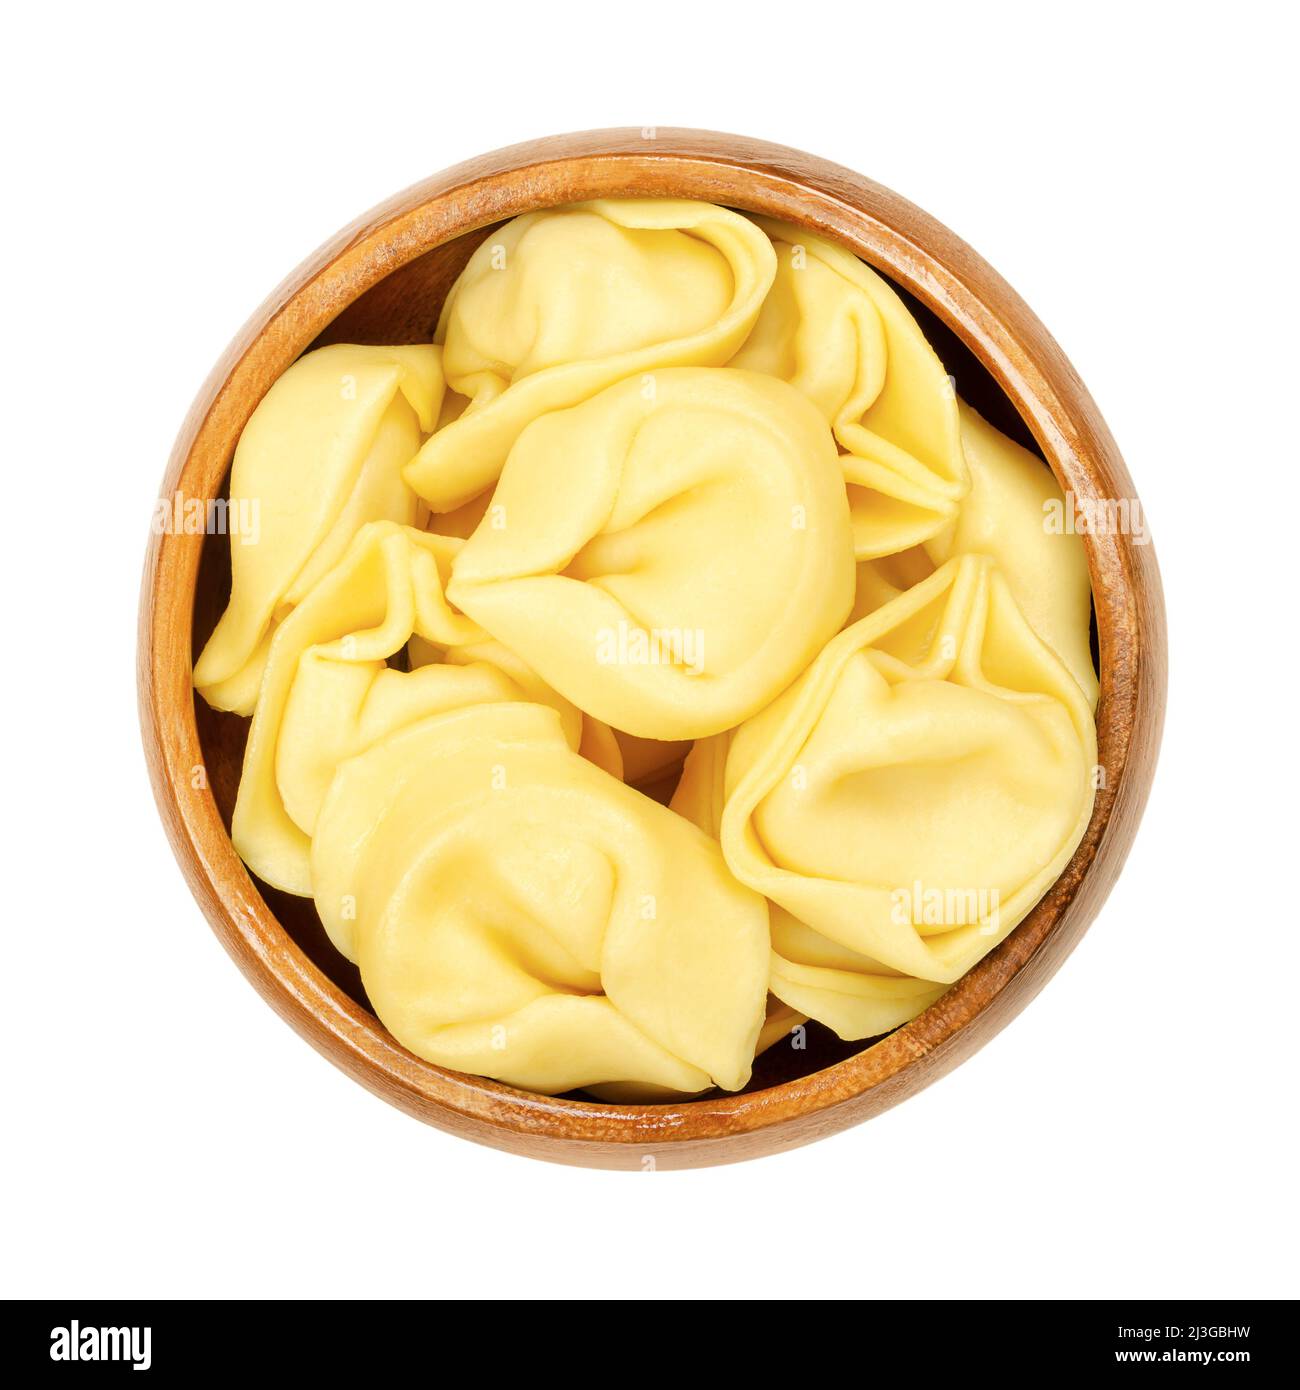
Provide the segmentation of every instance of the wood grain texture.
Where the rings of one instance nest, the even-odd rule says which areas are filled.
[[[919,1018],[866,1048],[819,1040],[807,1053],[805,1075],[769,1065],[749,1091],[666,1106],[611,1106],[575,1098],[544,1098],[424,1063],[396,1044],[369,1011],[354,972],[316,939],[311,904],[260,891],[232,849],[227,829],[245,723],[207,710],[191,691],[191,657],[226,599],[225,537],[155,535],[146,558],[140,616],[138,676],[142,733],[155,794],[170,841],[197,901],[223,944],[267,1001],[318,1050],[372,1091],[420,1119],[484,1144],[554,1161],[635,1170],[731,1162],[796,1147],[873,1116],[936,1080],[990,1039],[1042,989],[1093,920],[1124,862],[1149,792],[1160,738],[1166,680],[1163,598],[1153,548],[1123,534],[1087,536],[1100,659],[1099,756],[1105,777],[1086,836],[1057,884],[1012,935]],[[849,247],[905,291],[931,332],[942,334],[970,368],[957,370],[961,390],[1039,449],[1063,485],[1081,499],[1136,497],[1123,460],[1092,399],[1055,342],[1007,283],[951,232],[894,193],[854,173],[800,152],[743,137],[665,128],[588,132],[532,142],[479,157],[408,189],[343,231],[289,277],[250,320],[215,367],[181,427],[160,495],[221,496],[239,432],[274,379],[309,346],[330,341],[427,341],[445,292],[485,230],[525,211],[598,196],[666,196],[701,199],[788,220]]]

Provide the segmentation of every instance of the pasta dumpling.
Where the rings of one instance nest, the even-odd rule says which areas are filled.
[[[359,528],[373,519],[413,524],[419,502],[401,474],[437,421],[444,390],[439,348],[427,345],[388,347],[333,345],[305,354],[283,373],[254,411],[242,432],[232,465],[230,493],[232,507],[247,499],[258,511],[256,544],[231,535],[231,599],[194,668],[194,684],[211,706],[245,715],[252,713],[275,625],[340,558]]]
[[[717,733],[757,711],[792,681],[848,614],[853,599],[854,567],[845,490],[830,432],[804,396],[778,380],[732,369],[670,369],[655,374],[650,392],[636,378],[610,388],[579,406],[539,418],[518,438],[494,495],[491,518],[481,523],[455,558],[447,596],[574,704],[620,731],[655,740],[685,740]]]
[[[427,1062],[549,1095],[580,1089],[607,1103],[667,1103],[749,1085],[756,1054],[815,1020],[848,1041],[879,1037],[920,1014],[1024,919],[1077,850],[1090,820],[1097,774],[1089,576],[1083,541],[1046,524],[1064,501],[1049,469],[966,406],[899,292],[850,252],[792,226],[695,201],[604,199],[527,214],[486,235],[447,294],[432,344],[410,347],[333,346],[306,353],[272,386],[235,449],[229,500],[258,535],[233,534],[231,599],[194,668],[194,685],[213,708],[252,715],[230,837],[249,870],[275,889],[311,897],[332,944],[358,967],[370,1003],[394,1040]],[[767,1078],[816,1062],[794,1055],[768,1059]]]
[[[414,634],[407,645],[409,669],[415,670],[440,661],[459,666],[485,664],[501,670],[519,692],[519,698],[556,709],[571,745],[601,768],[631,785],[654,782],[680,766],[691,746],[689,742],[642,739],[613,728],[583,711],[550,687],[518,654],[481,632],[471,641],[440,645]]]
[[[896,971],[813,930],[780,907],[771,909],[772,958],[769,988],[786,1006],[831,1028],[842,1040],[853,1041],[881,1036],[910,1021],[941,997],[948,987]]]
[[[909,1021],[941,996],[946,986],[900,973],[811,929],[776,903],[770,904],[771,959],[769,989],[793,1019],[811,1018],[831,1028],[841,1039],[856,1040],[879,1036]],[[713,837],[719,837],[726,798],[726,761],[732,738],[729,733],[698,742],[689,756],[670,806]]]
[[[1015,927],[1062,870],[1085,831],[1094,798],[1095,732],[1090,709],[1076,682],[1025,621],[1002,574],[986,556],[962,556],[949,561],[934,574],[833,639],[794,686],[733,734],[725,763],[720,839],[731,871],[810,929],[890,970],[940,984],[953,982]]]
[[[250,868],[272,886],[304,896],[312,892],[309,851],[318,811],[338,765],[393,730],[430,714],[470,704],[526,698],[524,690],[499,666],[485,662],[433,665],[410,672],[388,668],[387,658],[400,650],[413,633],[450,648],[484,638],[480,630],[446,604],[442,584],[457,542],[386,521],[364,526],[338,564],[326,574],[281,625],[272,641],[262,688],[248,738],[232,824],[232,842]],[[580,732],[576,726],[569,732],[576,746]]]
[[[1099,689],[1090,647],[1092,597],[1086,554],[1081,536],[1052,532],[1045,523],[1045,505],[1064,502],[1060,488],[1047,465],[985,421],[971,406],[959,401],[963,445],[972,483],[955,519],[923,544],[893,555],[858,562],[853,619],[864,617],[933,572],[938,565],[957,554],[983,553],[995,559],[1022,612],[1039,636],[1057,653],[1095,709]]]
[[[479,706],[424,720],[397,732],[340,766],[321,810],[311,851],[318,909],[334,944],[359,965],[368,996],[386,1027],[403,1045],[427,1060],[547,1094],[604,1084],[680,1094],[745,1085],[766,1012],[769,945],[766,903],[728,874],[717,845],[685,821],[573,753],[553,708],[514,703]]]
[[[458,666],[488,666],[496,669],[509,681],[519,699],[549,706],[557,712],[568,741],[583,755],[612,775],[624,779],[624,760],[618,737],[606,724],[586,714],[547,685],[518,655],[480,631],[471,641],[440,645],[416,634],[407,644],[408,664],[412,671],[437,663]]]
[[[433,435],[407,469],[408,483],[440,513],[467,505],[495,480],[523,427],[546,412],[573,406],[620,380],[671,366],[722,366],[753,327],[776,267],[769,238],[744,216],[709,204],[679,200],[610,199],[533,213],[515,219],[479,247],[449,292],[437,330],[450,387],[470,400],[462,415]]]
[[[768,373],[790,382],[811,400],[835,430],[852,510],[855,549],[859,560],[894,553],[927,539],[952,520],[969,484],[961,446],[955,392],[943,366],[897,293],[873,270],[848,251],[782,223],[760,218],[755,220],[773,239],[778,260],[775,280],[752,334],[729,365]]]
[[[1063,494],[1050,469],[1041,460],[989,424],[969,404],[959,403],[964,450],[971,476],[971,488],[954,521],[924,543],[925,550],[937,565],[958,554],[981,553],[993,556],[1031,627],[1056,653],[1079,684],[1091,706],[1097,705],[1098,685],[1090,647],[1092,593],[1083,537],[1052,532],[1047,526],[1045,508],[1050,503],[1063,504]]]

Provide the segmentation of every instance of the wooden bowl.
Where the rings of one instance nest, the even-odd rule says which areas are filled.
[[[228,541],[222,536],[161,534],[149,545],[143,585],[138,659],[141,724],[155,795],[174,850],[196,898],[224,946],[270,1004],[320,1052],[374,1092],[423,1121],[494,1147],[561,1162],[613,1168],[684,1167],[736,1161],[798,1146],[873,1116],[936,1080],[992,1037],[1044,986],[1096,915],[1128,852],[1150,787],[1161,730],[1166,673],[1163,603],[1154,553],[1127,534],[1088,535],[1101,683],[1097,742],[1105,777],[1085,839],[1053,889],[1012,935],[920,1017],[879,1041],[845,1044],[813,1025],[805,1052],[780,1045],[761,1058],[748,1091],[664,1106],[608,1105],[577,1097],[547,1098],[426,1063],[398,1046],[370,1011],[356,970],[328,946],[311,904],[256,884],[233,850],[228,831],[248,721],[210,711],[191,689],[191,664],[229,595]],[[476,245],[500,222],[531,210],[595,197],[640,195],[701,199],[790,221],[850,248],[901,288],[964,395],[990,420],[1038,451],[1077,498],[1135,498],[1129,475],[1097,408],[1051,336],[1009,286],[954,234],[889,190],[835,165],[781,146],[708,132],[663,129],[590,132],[531,142],[474,159],[398,195],[336,236],[271,294],[219,361],[184,421],[162,485],[164,498],[221,496],[239,432],[271,384],[306,348],[334,341],[389,343],[429,341],[443,297]]]

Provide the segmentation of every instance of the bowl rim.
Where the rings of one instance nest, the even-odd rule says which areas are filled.
[[[730,1162],[800,1145],[866,1119],[922,1089],[982,1046],[1028,1003],[1073,949],[1102,904],[1127,855],[1152,783],[1163,718],[1166,666],[1163,597],[1153,548],[1126,534],[1086,534],[1101,654],[1098,757],[1105,774],[1085,837],[1055,885],[1019,926],[928,1010],[868,1049],[821,1071],[761,1091],[668,1105],[613,1105],[540,1096],[422,1062],[400,1047],[376,1020],[311,963],[275,919],[235,852],[205,779],[191,684],[191,627],[202,536],[163,532],[150,537],[141,596],[137,669],[141,727],[155,798],[174,853],[202,910],[222,944],[272,1007],[325,1056],[384,1099],[428,1123],[496,1147],[561,1162],[636,1169]],[[173,446],[160,496],[216,497],[243,424],[271,384],[342,310],[387,275],[447,240],[528,211],[596,197],[665,196],[702,199],[778,218],[845,245],[933,310],[978,358],[1019,412],[1060,482],[1080,499],[1137,498],[1129,474],[1097,407],[1056,342],[1016,293],[966,244],[918,207],[863,176],[799,151],[746,137],[685,129],[633,128],[575,133],[529,141],[468,160],[397,194],[337,234],[287,277],[240,330],[198,393]]]

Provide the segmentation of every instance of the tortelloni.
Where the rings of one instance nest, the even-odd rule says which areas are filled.
[[[299,895],[311,895],[310,842],[324,796],[339,765],[393,731],[429,715],[471,705],[508,701],[537,702],[554,708],[569,746],[616,777],[625,776],[624,753],[615,732],[549,689],[529,667],[446,602],[443,588],[460,541],[385,521],[364,526],[341,559],[282,624],[271,643],[263,685],[247,743],[231,834],[244,861],[268,884]],[[675,745],[653,745],[642,755],[653,769],[671,760]],[[406,670],[388,665],[406,648]]]
[[[812,931],[892,972],[941,985],[953,982],[1014,928],[1062,870],[1085,831],[1094,798],[1095,730],[1088,704],[1074,679],[1025,621],[1005,580],[987,557],[967,556],[949,561],[934,574],[832,640],[793,687],[732,735],[726,757],[719,839],[731,871]],[[774,977],[773,992],[815,1017],[818,1011]]]
[[[1063,661],[1094,708],[1099,694],[1090,645],[1092,598],[1086,552],[1081,536],[1050,530],[1046,508],[1063,503],[1062,491],[1047,465],[985,421],[974,409],[962,402],[960,409],[963,445],[972,478],[971,492],[962,503],[956,520],[925,543],[925,548],[937,565],[957,554],[984,553],[995,558],[1029,624]]]
[[[427,1060],[544,1093],[613,1085],[623,1098],[744,1086],[765,1019],[769,947],[766,903],[729,874],[716,843],[674,814],[573,753],[553,708],[514,703],[480,706],[419,721],[340,766],[317,822],[311,857],[318,910],[336,947],[358,962],[368,995],[385,1026],[407,1048]]]
[[[480,245],[448,295],[438,327],[449,385],[471,401],[463,414],[432,437],[406,471],[409,483],[439,513],[461,507],[493,483],[524,426],[548,412],[575,405],[619,381],[671,366],[721,366],[735,353],[753,326],[775,273],[775,255],[767,236],[746,217],[711,204],[675,200],[614,198],[520,216]]]
[[[244,427],[233,461],[230,492],[232,507],[243,501],[256,508],[256,536],[231,536],[232,597],[193,670],[195,686],[211,706],[246,715],[252,713],[276,624],[339,559],[362,524],[384,519],[407,524],[415,522],[418,500],[402,478],[402,469],[417,453],[423,436],[434,429],[444,392],[440,348],[428,346],[385,347],[334,345],[305,354],[274,383]]]
[[[994,558],[1027,620],[1073,675],[1093,708],[1097,704],[1098,686],[1090,645],[1092,600],[1086,553],[1080,536],[1055,533],[1047,523],[1047,507],[1064,502],[1060,488],[1046,464],[989,424],[971,406],[959,401],[963,446],[971,477],[971,488],[954,521],[922,544],[893,555],[858,562],[854,620],[865,616],[928,576],[939,565],[955,555],[981,553]]]
[[[442,585],[456,542],[388,522],[374,522],[361,529],[339,563],[325,574],[279,628],[271,644],[264,680],[248,739],[232,824],[232,839],[243,860],[268,884],[299,895],[311,894],[309,850],[319,808],[338,765],[395,729],[430,714],[468,704],[525,698],[523,690],[499,667],[486,663],[432,665],[410,672],[390,668],[386,662],[415,634],[446,647],[482,639],[481,630],[446,604]],[[575,724],[570,733],[576,743],[580,732]]]
[[[720,732],[761,708],[792,681],[847,616],[852,605],[854,569],[847,500],[830,432],[803,394],[770,377],[729,369],[669,369],[654,374],[649,389],[637,378],[612,387],[579,406],[544,416],[526,429],[511,452],[488,515],[456,556],[447,596],[572,702],[618,730],[657,741],[690,739]]]
[[[471,640],[454,643],[439,643],[414,633],[407,645],[408,667],[413,671],[438,663],[454,666],[482,666],[493,668],[506,678],[518,699],[549,706],[556,711],[571,746],[612,775],[625,779],[624,757],[619,737],[609,726],[587,714],[548,686],[518,655],[476,628]]]
[[[488,235],[447,295],[433,345],[321,348],[295,362],[256,409],[236,449],[230,500],[259,507],[257,543],[233,536],[231,602],[195,667],[195,686],[215,708],[253,715],[232,822],[234,848],[264,884],[313,899],[332,944],[358,966],[369,1002],[395,1040],[426,1061],[549,1095],[583,1089],[592,1102],[677,1105],[708,1090],[749,1087],[756,1055],[811,1019],[849,1041],[878,1037],[918,1016],[1026,917],[1077,849],[1092,813],[1096,770],[1090,588],[1083,541],[1046,524],[1063,500],[1049,469],[966,407],[900,295],[851,253],[792,227],[701,203],[624,198],[527,214]],[[773,1057],[753,1084],[790,1067]]]
[[[771,909],[772,954],[770,988],[774,996],[793,1010],[826,1025],[842,1039],[852,1041],[882,1036],[919,1015],[946,992],[948,986],[894,971],[875,960],[812,929],[775,904]]]
[[[804,393],[832,426],[843,452],[841,461],[852,507],[855,550],[859,559],[892,554],[930,538],[953,520],[970,484],[962,450],[954,387],[944,368],[896,292],[867,265],[847,251],[785,224],[756,218],[775,243],[779,269],[751,337],[729,364],[781,377]]]
[[[944,993],[946,986],[900,973],[811,929],[776,903],[770,903],[771,971],[769,987],[775,1000],[785,1006],[773,1031],[788,1031],[792,1021],[810,1017],[832,1029],[841,1039],[856,1040],[880,1036],[915,1017]],[[670,806],[716,839],[720,835],[723,809],[726,801],[726,762],[732,735],[725,734],[697,742],[689,756]]]

